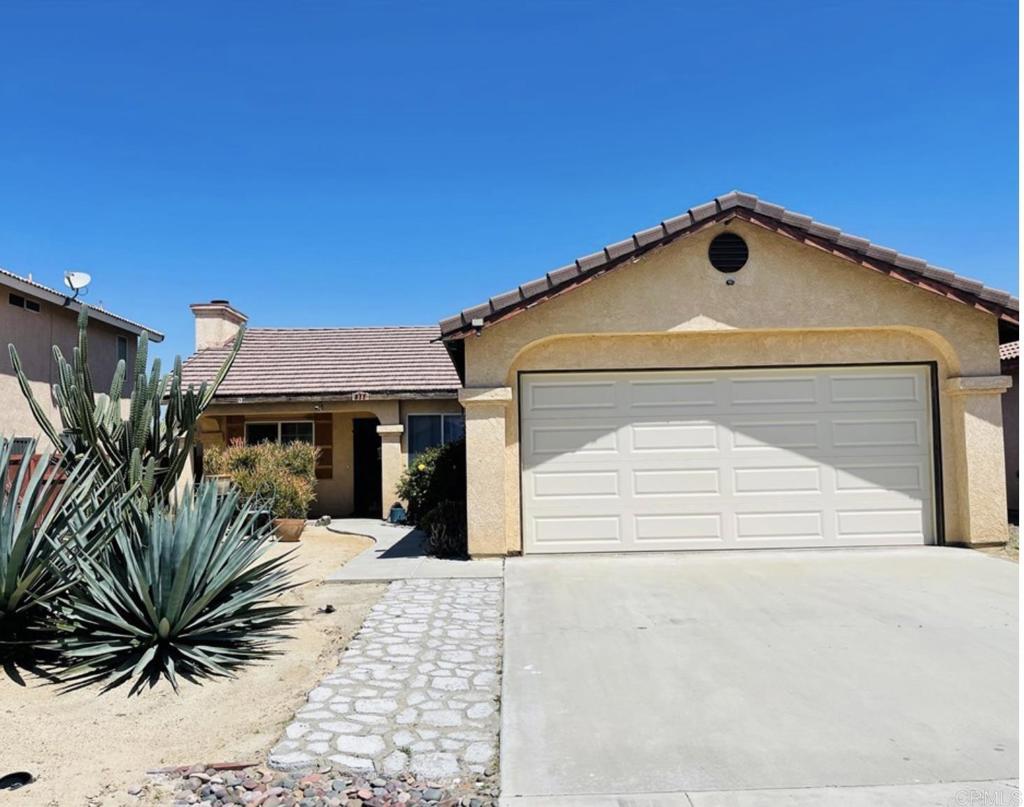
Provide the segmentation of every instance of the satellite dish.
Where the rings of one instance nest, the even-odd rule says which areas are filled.
[[[64,276],[64,282],[66,286],[75,292],[75,298],[86,288],[91,281],[91,277],[88,273],[73,271],[67,271]]]

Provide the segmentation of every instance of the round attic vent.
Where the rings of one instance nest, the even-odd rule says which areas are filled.
[[[715,237],[710,243],[708,254],[711,264],[718,270],[725,273],[736,272],[746,264],[749,254],[748,248],[744,240],[734,233],[726,232]]]

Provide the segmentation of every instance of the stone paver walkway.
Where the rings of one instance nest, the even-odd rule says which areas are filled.
[[[483,773],[496,765],[498,735],[501,650],[501,579],[407,580],[393,582],[341,657],[339,666],[308,694],[308,700],[269,757],[270,766],[283,770],[304,770],[323,762],[339,770],[394,775],[405,771],[435,779]]]

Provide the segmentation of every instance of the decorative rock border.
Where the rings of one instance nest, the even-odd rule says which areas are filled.
[[[394,778],[339,776],[317,773],[310,774],[273,772],[257,767],[228,771],[209,769],[197,764],[177,778],[151,786],[146,795],[166,794],[171,789],[172,807],[187,807],[191,805],[230,805],[249,804],[261,807],[494,807],[497,789],[486,783],[461,783],[452,787],[443,787],[407,774]],[[129,789],[128,794],[142,796],[145,788],[138,786]]]
[[[443,780],[474,774],[494,774],[497,758],[501,649],[501,581],[497,579],[460,579],[456,580],[410,580],[393,582],[341,657],[339,666],[308,694],[308,701],[269,756],[269,764],[278,770],[299,771],[324,766],[353,773],[395,775],[408,772],[421,777]]]

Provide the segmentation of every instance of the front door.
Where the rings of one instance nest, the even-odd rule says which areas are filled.
[[[381,486],[382,482],[381,461],[381,440],[376,430],[378,423],[377,418],[355,418],[353,425],[354,516],[378,518],[382,517]]]

